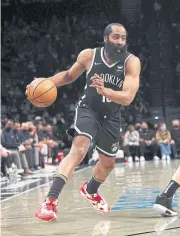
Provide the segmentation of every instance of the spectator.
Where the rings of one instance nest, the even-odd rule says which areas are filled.
[[[30,169],[29,168],[27,162],[25,154],[24,156],[25,147],[17,140],[16,135],[13,129],[13,122],[9,120],[8,120],[5,127],[2,132],[2,138],[1,140],[3,147],[7,148],[10,151],[12,151],[14,159],[13,157],[13,159],[14,163],[18,169],[20,174],[21,172],[22,174],[22,166],[26,174],[30,174],[32,172],[28,170]]]
[[[32,122],[27,122],[28,127],[29,139],[30,142],[32,147],[33,153],[33,160],[34,168],[38,170],[39,169],[41,169],[40,162],[40,153],[39,153],[41,149],[43,146],[44,145],[40,143],[38,139],[37,131],[36,126],[33,125]]]
[[[40,155],[42,163],[42,168],[46,167],[45,166],[45,162],[46,164],[48,160],[48,145],[47,134],[45,130],[44,131],[44,126],[41,124],[38,125],[38,129],[37,133],[38,139],[40,143],[41,145],[42,143],[42,146],[40,150]]]
[[[12,181],[15,177],[16,181],[18,177],[19,178],[21,179],[21,176],[19,174],[24,172],[24,170],[22,169],[17,169],[16,165],[13,163],[13,159],[14,153],[11,151],[5,148],[0,144],[0,148],[1,166],[1,172],[3,175],[3,179],[2,177],[1,181],[8,181],[8,179],[12,179]],[[0,127],[0,136],[2,140],[2,130]]]
[[[161,157],[162,155],[162,160],[170,160],[171,150],[170,142],[171,140],[171,135],[169,131],[168,131],[165,123],[162,123],[160,126],[160,127],[156,134],[156,140],[158,143],[160,147]]]
[[[24,145],[25,149],[24,153],[26,157],[28,164],[30,170],[32,171],[34,167],[34,161],[33,152],[30,140],[28,139],[30,139],[28,131],[28,124],[24,122],[24,123],[21,124],[21,129],[18,133],[17,131],[17,137],[22,144]]]
[[[53,127],[51,125],[47,125],[43,128],[46,130],[47,134],[48,143],[49,151],[49,156],[52,157],[52,164],[56,164],[57,158],[58,148],[58,144],[55,140],[55,138],[53,132]]]
[[[157,155],[157,143],[155,141],[155,132],[154,134],[153,130],[149,129],[148,124],[145,122],[142,123],[141,131],[139,132],[140,136],[140,161],[145,161],[145,151],[149,148],[154,158],[152,159],[156,160],[159,160],[159,157]]]
[[[157,132],[159,127],[157,123],[156,122],[153,126],[153,129],[156,135]]]
[[[0,149],[1,167],[1,173],[3,174],[3,178],[0,180],[4,182],[12,181],[16,181],[21,180],[21,175],[19,175],[25,171],[23,170],[24,171],[17,170],[17,169],[12,160],[13,156],[13,152],[10,151],[5,148],[0,144]]]
[[[135,127],[135,128],[139,133],[141,131],[142,125],[140,122],[136,122]]]
[[[132,153],[135,152],[135,161],[139,161],[139,132],[135,130],[135,129],[133,125],[129,125],[128,130],[125,134],[124,141],[124,152],[127,154],[128,158],[128,162],[133,162]]]
[[[172,122],[172,126],[171,135],[172,139],[171,141],[172,149],[174,157],[174,158],[178,158],[178,156],[180,159],[180,121],[178,120],[173,120]],[[177,155],[179,154],[179,156]]]

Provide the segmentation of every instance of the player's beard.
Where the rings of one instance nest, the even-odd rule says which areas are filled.
[[[121,45],[117,45],[113,43],[112,43],[108,40],[105,44],[105,50],[108,57],[108,58],[114,62],[119,61],[124,53],[125,52],[127,51],[127,46],[126,44],[122,46]]]

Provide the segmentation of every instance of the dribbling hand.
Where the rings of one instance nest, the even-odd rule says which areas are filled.
[[[104,85],[104,81],[98,74],[94,74],[94,76],[92,76],[90,80],[92,81],[92,84],[89,86],[92,87],[96,88],[98,94],[99,94],[103,95],[104,93],[105,88]]]
[[[27,91],[28,87],[35,84],[37,79],[39,79],[35,77],[33,81],[29,84],[26,86],[26,90],[25,94],[27,95]]]

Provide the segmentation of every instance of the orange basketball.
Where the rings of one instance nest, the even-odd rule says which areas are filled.
[[[42,78],[38,78],[31,83],[27,90],[27,93],[28,99],[31,103],[37,107],[45,107],[49,106],[56,100],[57,94],[57,90],[56,86],[53,81],[48,79]]]

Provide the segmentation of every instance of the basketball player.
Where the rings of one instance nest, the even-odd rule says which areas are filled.
[[[129,105],[133,100],[138,90],[139,86],[140,62],[138,58],[127,51],[126,41],[127,35],[126,29],[123,25],[116,23],[112,23],[105,28],[104,35],[104,48],[86,49],[79,53],[77,60],[73,66],[68,70],[47,79],[52,79],[57,86],[62,86],[73,82],[86,71],[86,86],[83,94],[76,109],[74,125],[73,129],[69,129],[68,133],[74,137],[70,152],[63,160],[60,164],[55,178],[46,199],[40,208],[35,211],[35,216],[43,220],[49,221],[56,218],[58,197],[63,187],[72,175],[77,165],[79,165],[88,151],[91,140],[94,140],[99,154],[99,161],[96,165],[93,171],[93,175],[90,181],[82,184],[79,189],[82,196],[88,200],[96,210],[104,213],[111,211],[105,200],[98,194],[98,189],[113,169],[115,164],[115,157],[118,150],[120,131],[120,111],[121,105]]]
[[[180,165],[179,167],[173,176],[171,181],[169,183],[167,187],[162,193],[161,195],[157,196],[155,203],[153,207],[154,210],[159,213],[163,215],[164,216],[176,216],[177,214],[177,213],[172,207],[172,200],[175,193],[180,186]]]

